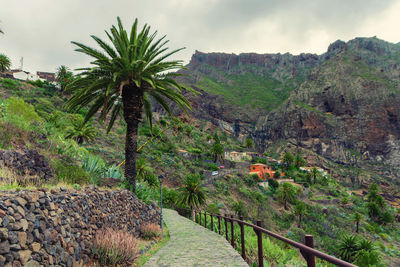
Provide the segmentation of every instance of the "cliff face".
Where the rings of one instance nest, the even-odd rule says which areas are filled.
[[[206,119],[241,138],[251,134],[261,146],[280,139],[290,140],[305,148],[311,149],[328,158],[341,163],[348,163],[355,154],[366,160],[389,163],[392,167],[400,165],[400,115],[399,110],[400,98],[400,45],[387,42],[374,38],[357,38],[348,42],[336,41],[329,46],[327,52],[321,55],[309,54],[302,54],[295,56],[288,54],[260,54],[248,53],[242,54],[204,53],[196,51],[187,67],[185,73],[191,75],[181,81],[200,91],[203,95],[194,97],[189,96],[195,110],[193,115]]]
[[[387,43],[374,38],[366,39],[358,38],[347,43],[337,42],[329,47],[324,63],[314,69],[306,81],[294,91],[283,105],[266,116],[259,118],[255,133],[261,143],[267,140],[288,139],[295,139],[299,145],[313,149],[319,154],[342,163],[348,163],[354,153],[362,154],[363,159],[378,161],[384,160],[392,165],[399,166],[400,114],[399,110],[400,100],[400,69],[398,65],[399,46]]]

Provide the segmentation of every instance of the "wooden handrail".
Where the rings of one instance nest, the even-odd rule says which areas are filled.
[[[262,233],[275,238],[294,247],[299,249],[301,253],[307,262],[307,267],[315,267],[315,257],[317,257],[335,265],[342,267],[357,267],[357,266],[322,252],[313,248],[314,244],[313,237],[312,235],[305,235],[305,244],[300,243],[282,236],[278,234],[271,231],[265,229],[261,227],[261,221],[257,221],[257,225],[250,223],[244,221],[242,216],[238,219],[232,216],[209,213],[204,212],[205,218],[205,226],[207,229],[206,219],[206,214],[212,217],[215,216],[218,218],[218,233],[221,234],[220,220],[224,218],[225,226],[225,230],[226,240],[231,243],[232,246],[235,247],[233,232],[233,228],[234,222],[237,222],[240,227],[241,233],[241,237],[242,257],[246,260],[245,250],[244,243],[244,226],[248,226],[253,228],[257,235],[258,243],[258,253],[259,257],[258,262],[258,266],[261,267],[263,266]],[[231,240],[229,240],[228,235],[228,221],[231,225]],[[195,214],[199,213],[200,219],[199,223],[201,226],[201,217],[202,211],[195,210]],[[213,219],[210,220],[213,222]],[[213,226],[210,227],[213,229]]]

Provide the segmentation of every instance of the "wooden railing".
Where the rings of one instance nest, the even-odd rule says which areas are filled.
[[[221,224],[224,220],[225,236],[226,240],[235,248],[236,246],[234,236],[234,223],[238,224],[240,228],[241,251],[241,255],[244,260],[246,260],[245,240],[244,229],[245,226],[252,227],[257,236],[258,250],[258,267],[264,267],[263,254],[263,248],[262,235],[266,234],[294,247],[299,249],[306,262],[308,267],[316,267],[315,257],[322,259],[330,263],[343,267],[357,267],[357,266],[322,252],[314,249],[314,240],[312,235],[305,235],[305,244],[299,243],[263,228],[261,221],[257,221],[255,225],[244,221],[242,215],[239,219],[226,215],[214,214],[195,210],[195,222],[201,225],[204,220],[204,227],[207,227],[207,215],[210,217],[211,221],[210,231],[214,231],[214,218],[218,220],[218,229],[215,229],[221,235]],[[228,235],[228,224],[230,224],[230,241]],[[199,221],[197,221],[197,215],[199,215]]]

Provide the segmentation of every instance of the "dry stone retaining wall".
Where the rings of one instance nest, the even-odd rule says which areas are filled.
[[[148,206],[127,190],[104,191],[88,187],[82,190],[62,189],[54,189],[50,191],[46,189],[41,189],[30,191],[23,190],[18,192],[0,192],[0,266],[57,266],[78,266],[79,262],[87,263],[90,259],[90,242],[97,230],[103,227],[111,227],[128,231],[136,236],[140,235],[140,227],[149,222],[158,223],[160,217],[159,208],[154,203]]]

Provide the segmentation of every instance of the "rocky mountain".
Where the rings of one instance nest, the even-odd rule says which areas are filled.
[[[250,135],[263,147],[278,140],[287,140],[301,147],[312,150],[334,162],[348,164],[357,159],[385,164],[398,168],[400,165],[400,45],[373,38],[357,38],[348,42],[338,41],[331,44],[326,53],[321,55],[309,54],[301,54],[296,56],[289,54],[259,54],[249,53],[243,54],[203,53],[196,51],[184,73],[191,75],[182,81],[200,91],[202,95],[190,98],[195,108],[194,115],[208,120],[240,138]]]

